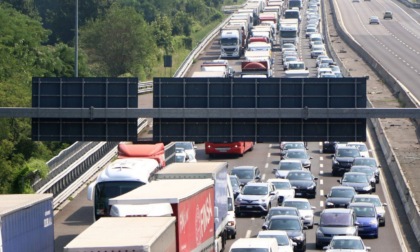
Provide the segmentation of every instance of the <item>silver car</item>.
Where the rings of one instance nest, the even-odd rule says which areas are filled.
[[[271,207],[277,205],[278,192],[273,184],[268,182],[250,182],[245,185],[240,193],[235,200],[235,212],[236,216],[240,216],[245,213],[266,215],[269,211]]]

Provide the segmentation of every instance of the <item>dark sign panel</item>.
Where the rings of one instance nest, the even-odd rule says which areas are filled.
[[[103,78],[33,78],[32,83],[32,108],[138,108],[138,78]],[[137,119],[101,119],[99,118],[91,119],[32,118],[32,140],[37,141],[133,141],[137,140]]]
[[[270,78],[266,79],[216,78],[154,78],[154,108],[366,108],[366,77],[361,78]],[[366,141],[366,119],[260,119],[211,119],[207,120],[199,119],[188,119],[154,118],[154,141],[168,142],[180,139],[187,139],[199,142],[205,141],[218,142],[230,142],[238,140],[253,140],[257,142],[304,141],[321,141],[325,140],[346,141]]]

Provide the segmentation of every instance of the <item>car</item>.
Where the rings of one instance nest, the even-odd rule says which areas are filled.
[[[376,183],[378,184],[380,180],[380,170],[381,166],[378,163],[375,158],[359,157],[358,157],[354,159],[353,164],[354,165],[365,165],[370,166],[373,170],[375,175]]]
[[[343,251],[362,252],[366,252],[371,250],[371,247],[365,245],[361,237],[359,236],[334,236],[331,241],[329,245],[323,248],[326,252]]]
[[[324,63],[327,63],[329,68],[330,67],[332,67],[330,66],[335,64],[335,63],[333,59],[329,58],[323,58],[319,60],[318,65],[318,66]]]
[[[281,62],[283,65],[286,59],[286,57],[290,56],[294,56],[298,57],[298,55],[296,51],[284,51],[282,54],[282,62]]]
[[[357,157],[361,157],[360,152],[357,148],[353,147],[345,146],[340,146],[336,145],[336,148],[335,152],[332,156],[332,174],[333,176],[337,176],[341,175],[345,172],[349,171],[352,165],[354,160]]]
[[[235,199],[239,194],[241,190],[242,187],[241,187],[239,179],[236,175],[229,175],[230,181],[231,183],[234,196]]]
[[[317,72],[317,78],[321,78],[323,75],[328,74],[333,75],[333,74],[332,70],[328,67],[326,67],[322,68],[318,67]]]
[[[374,172],[372,168],[368,166],[366,166],[352,165],[350,172],[361,172],[365,174],[368,178],[373,189],[372,188],[372,192],[376,192],[376,180]]]
[[[335,147],[336,143],[339,143],[335,141],[323,141],[322,146],[322,153],[334,153],[335,151]],[[327,57],[326,55],[325,57]]]
[[[311,59],[317,58],[319,55],[323,55],[327,53],[326,52],[324,49],[318,49],[320,48],[313,50],[312,49],[310,53]]]
[[[305,31],[305,37],[308,38],[309,38],[311,34],[316,33],[319,31],[314,27],[316,26],[311,26],[313,27],[307,27]]]
[[[358,236],[357,218],[355,213],[353,209],[343,208],[332,208],[328,209],[324,209],[320,214],[319,222],[315,222],[314,225],[318,226],[316,232],[316,240],[315,244],[317,249],[320,249],[327,245],[332,241],[332,237],[341,236],[346,236],[344,237],[353,236]]]
[[[241,192],[235,200],[235,212],[236,216],[240,216],[245,213],[258,214],[267,215],[271,207],[276,205],[278,196],[275,187],[272,183],[264,182],[248,182],[243,188]]]
[[[310,171],[305,170],[303,171],[290,171],[286,177],[290,182],[295,189],[295,197],[299,197],[314,198],[316,197],[316,189],[317,185],[316,181],[319,179],[316,177],[314,177]]]
[[[235,241],[232,244],[229,250],[229,252],[241,252],[249,250],[251,247],[253,251],[278,251],[277,239],[273,238],[240,238]]]
[[[263,230],[258,232],[257,237],[258,238],[273,238],[277,239],[278,251],[287,252],[293,252],[294,246],[298,245],[290,239],[286,231],[282,230]]]
[[[302,149],[307,150],[307,148],[304,142],[281,142],[280,145],[280,156],[284,156],[290,148],[291,149]]]
[[[306,234],[303,230],[307,229],[303,224],[300,217],[296,216],[286,215],[277,215],[272,217],[270,221],[265,228],[264,226],[262,230],[282,230],[286,231],[289,237],[292,241],[296,243],[295,251],[306,251]]]
[[[349,142],[348,141],[347,146],[356,147],[358,150],[359,148],[360,155],[363,157],[370,157],[370,154],[368,154],[372,151],[368,149],[366,144],[363,142]]]
[[[356,214],[358,225],[358,235],[362,237],[378,238],[379,234],[379,226],[378,217],[375,206],[371,203],[363,202],[357,202],[349,204],[348,208],[354,210]]]
[[[187,154],[183,148],[180,148],[176,147],[175,150],[175,162],[179,163],[183,163],[187,162],[187,156],[188,158]]]
[[[196,162],[196,150],[197,148],[194,142],[186,141],[182,141],[180,142],[176,142],[174,143],[176,148],[183,148],[185,152],[188,156],[188,162]]]
[[[261,173],[258,167],[256,166],[235,166],[231,171],[230,175],[236,175],[238,178],[240,182],[240,186],[244,186],[245,185],[249,182],[257,182],[261,181]]]
[[[303,167],[309,170],[311,170],[311,161],[312,157],[309,156],[306,150],[307,149],[289,149],[285,155],[283,157],[284,160],[288,160],[293,159],[302,161],[301,162]]]
[[[228,204],[227,219],[227,223],[225,227],[225,228],[227,232],[227,238],[234,239],[236,238],[237,229],[236,228],[236,223],[237,225],[236,218],[234,202],[234,198],[232,196],[228,196]]]
[[[289,50],[296,51],[297,51],[297,49],[295,45],[291,43],[286,43],[282,45],[281,48],[282,52],[283,52],[289,49]]]
[[[275,169],[275,177],[278,178],[286,178],[286,177],[289,172],[290,171],[295,170],[297,171],[304,170],[303,166],[301,161],[296,159],[289,159],[285,160],[280,160],[279,166]]]
[[[298,56],[292,55],[288,56],[286,56],[283,61],[283,69],[286,70],[288,69],[288,63],[294,61],[299,61],[299,60]]]
[[[352,200],[352,202],[368,202],[374,204],[375,208],[376,206],[376,211],[378,215],[379,225],[381,226],[385,226],[386,222],[385,218],[386,212],[385,208],[387,205],[387,203],[382,203],[379,196],[377,195],[371,195],[363,194],[361,195],[355,195]]]
[[[337,77],[341,77],[343,76],[341,70],[339,66],[335,65],[330,65],[330,67],[332,71],[336,76]]]
[[[308,199],[296,198],[288,198],[283,201],[282,206],[289,207],[295,207],[299,210],[300,214],[303,218],[304,226],[309,227],[307,228],[312,229],[314,224],[314,211],[315,207],[310,205]]]
[[[269,179],[266,181],[272,183],[275,187],[278,194],[278,205],[281,205],[285,199],[292,198],[294,198],[295,194],[295,190],[292,187],[289,180],[285,179],[280,179],[274,178],[276,179]]]
[[[318,33],[313,33],[315,34],[311,34],[309,38],[309,48],[313,48],[312,47],[314,41],[319,41],[324,42],[324,39],[322,34]]]
[[[273,207],[271,208],[266,216],[262,216],[261,218],[264,219],[264,223],[263,224],[262,229],[266,229],[268,224],[273,216],[282,215],[290,215],[299,217],[301,220],[303,225],[303,218],[300,214],[299,210],[295,207],[291,207],[277,206],[278,207]]]
[[[324,54],[317,56],[316,61],[316,67],[318,67],[319,63],[320,63],[321,59],[325,58],[329,58],[329,56],[325,54]]]
[[[384,19],[393,19],[393,13],[390,11],[385,11],[383,18]]]
[[[352,202],[353,198],[357,193],[353,187],[347,186],[333,186],[328,194],[324,195],[327,199],[325,204],[326,208],[347,208],[348,205]]]
[[[372,193],[373,189],[371,185],[371,183],[365,173],[357,172],[346,172],[341,180],[337,180],[341,185],[354,187],[357,193]]]
[[[371,16],[369,19],[369,24],[378,24],[379,26],[380,23],[379,18],[376,16]]]

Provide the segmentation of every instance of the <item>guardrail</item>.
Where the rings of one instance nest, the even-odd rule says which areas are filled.
[[[420,244],[420,208],[418,204],[414,199],[409,183],[391,146],[386,135],[386,133],[378,118],[374,119],[370,119],[368,123],[373,126],[377,138],[380,144],[382,152],[387,159],[387,164],[391,173],[399,195],[403,204],[405,212],[410,222],[411,227],[416,237],[418,244]],[[329,0],[332,12],[333,23],[340,37],[366,62],[393,92],[399,100],[404,102],[409,107],[417,108],[419,104],[417,100],[406,90],[404,86],[400,83],[371,55],[358,43],[351,38],[342,28],[337,16],[333,0]],[[419,120],[411,119],[416,124],[417,132],[419,128]]]

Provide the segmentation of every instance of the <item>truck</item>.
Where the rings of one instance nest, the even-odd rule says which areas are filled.
[[[225,27],[221,29],[220,41],[221,51],[221,58],[240,58],[243,53],[244,49],[246,46],[247,35],[243,27],[243,26],[226,25]]]
[[[302,0],[288,0],[288,8],[291,9],[295,7],[301,9],[303,8]]]
[[[169,203],[173,211],[173,215],[176,219],[175,224],[175,229],[176,251],[180,252],[199,251],[215,251],[215,221],[218,217],[215,211],[215,187],[213,179],[164,179],[157,180],[109,200],[110,205],[120,204],[133,205],[139,205],[161,203]],[[158,218],[168,218],[166,217],[155,217]],[[184,163],[188,165],[194,163]],[[147,219],[153,217],[143,217]],[[125,218],[129,220],[132,218]]]
[[[241,76],[242,78],[247,75],[263,75],[267,77],[268,78],[272,77],[272,72],[271,65],[269,60],[262,60],[258,61],[254,60],[247,60],[241,62],[241,71],[242,69]]]
[[[304,62],[300,61],[290,61],[292,62],[288,62],[288,67],[286,71],[285,72],[285,77],[290,78],[305,78],[309,77],[309,71],[307,67],[305,66]]]
[[[165,148],[163,143],[147,144],[137,144],[129,142],[122,142],[118,144],[118,158],[151,158],[156,160],[159,164],[162,169],[166,165],[165,156]]]
[[[89,251],[102,252],[119,251],[142,252],[176,252],[176,240],[175,217],[138,217],[124,218],[104,217],[94,223],[69,242],[64,248],[64,252],[82,252]]]
[[[280,38],[280,46],[286,43],[291,43],[297,46],[298,45],[299,27],[299,23],[298,19],[280,19],[280,32],[279,30]]]
[[[222,71],[194,71],[191,76],[191,77],[196,78],[226,78],[226,72]]]
[[[226,60],[214,60],[210,61],[206,61],[202,63],[201,68],[200,66],[201,71],[210,72],[224,72],[224,77],[234,77],[234,74],[235,72],[231,66],[230,66],[228,61]]]
[[[4,194],[0,196],[0,251],[6,252],[27,251],[31,251],[54,252],[54,221],[53,194]]]
[[[279,16],[278,15],[276,12],[262,12],[259,17],[259,21],[260,25],[268,24],[269,25],[274,28],[274,34],[276,34],[278,29]]]
[[[248,151],[252,150],[254,145],[254,141],[236,141],[234,142],[205,142],[205,153],[210,156],[208,157],[213,157],[223,155],[237,155],[242,156]]]
[[[115,160],[106,166],[104,170],[99,175],[95,181],[89,184],[87,194],[88,200],[93,201],[93,219],[97,220],[102,217],[106,216],[110,216],[110,210],[109,199],[123,194],[131,190],[149,183],[153,178],[154,173],[158,171],[161,167],[155,159],[151,158],[122,158]]]
[[[227,172],[228,166],[227,162],[199,162],[197,163],[173,163],[165,168],[165,169],[158,172],[154,175],[154,180],[175,179],[211,179],[214,181],[215,189],[214,191],[215,207],[218,218],[215,218],[214,224],[216,247],[216,251],[222,251],[225,245],[227,237],[227,230],[225,229],[228,223],[228,200],[230,180]]]
[[[292,8],[294,9],[289,9],[284,12],[284,18],[287,19],[298,19],[299,23],[301,22],[301,17],[299,9]]]

